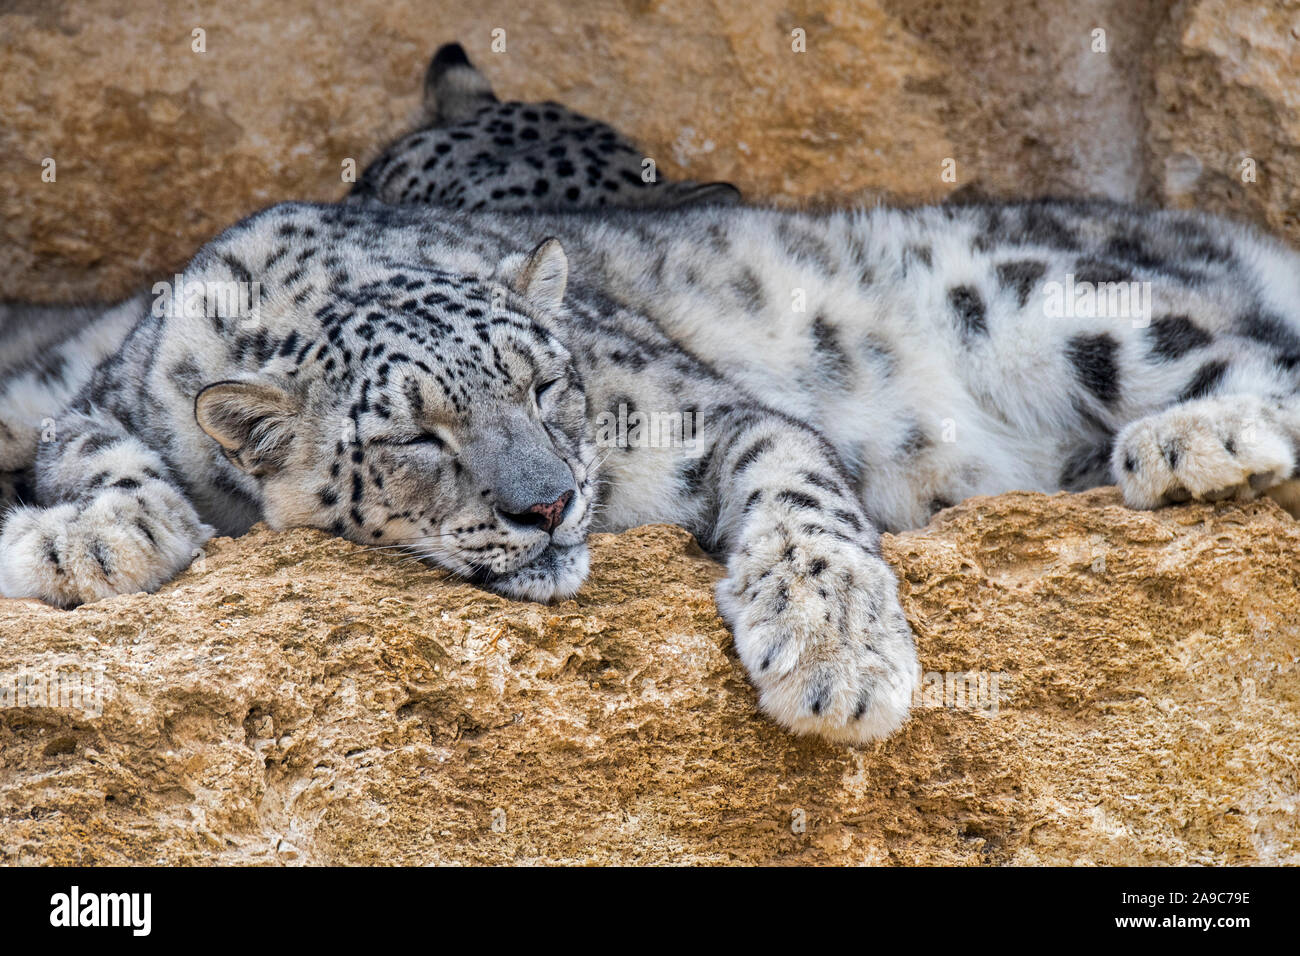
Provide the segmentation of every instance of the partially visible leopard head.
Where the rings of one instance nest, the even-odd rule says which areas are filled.
[[[315,275],[310,297],[263,296],[263,338],[257,347],[268,359],[233,379],[208,384],[195,398],[195,421],[231,462],[256,482],[264,518],[274,527],[309,526],[329,530],[356,542],[425,558],[506,596],[544,601],[576,593],[589,568],[585,541],[597,487],[596,450],[588,434],[583,384],[567,350],[551,330],[567,283],[567,259],[557,240],[547,240],[529,256],[510,256],[495,276],[438,269],[423,261],[393,262],[381,246],[333,249],[343,263]],[[277,288],[275,269],[262,280]]]
[[[645,155],[614,128],[553,103],[498,102],[486,78],[473,66],[459,44],[447,44],[436,52],[425,75],[423,120],[420,127],[394,141],[364,170],[349,199],[376,199],[389,204],[428,204],[474,210],[553,210],[595,207],[670,206],[707,203],[727,204],[739,201],[739,190],[727,183],[674,182],[655,173],[655,182],[645,182]]]

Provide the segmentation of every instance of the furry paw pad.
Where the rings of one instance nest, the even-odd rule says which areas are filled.
[[[1251,499],[1290,480],[1296,467],[1296,452],[1289,437],[1264,401],[1252,396],[1225,396],[1183,403],[1131,423],[1118,435],[1112,461],[1113,469],[1127,503],[1134,508],[1150,508],[1193,500]]]
[[[882,558],[854,542],[829,534],[792,533],[780,522],[746,538],[746,547],[731,556],[728,575],[718,586],[718,604],[733,629],[737,651],[759,693],[761,709],[794,732],[816,734],[833,741],[860,742],[882,738],[897,729],[907,717],[918,672],[912,635],[897,598],[895,575]]]

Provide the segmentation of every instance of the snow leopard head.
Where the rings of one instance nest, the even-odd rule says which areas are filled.
[[[594,447],[588,435],[583,381],[551,325],[564,296],[568,263],[558,241],[544,241],[528,255],[511,255],[494,270],[439,268],[420,255],[404,253],[390,236],[336,226],[350,215],[340,206],[304,223],[302,211],[289,210],[215,243],[190,271],[210,277],[241,274],[262,284],[257,320],[225,333],[221,380],[208,382],[195,394],[194,421],[245,483],[255,482],[262,515],[273,527],[316,526],[355,541],[420,556],[507,596],[545,601],[574,594],[589,568],[585,543],[597,481]]]

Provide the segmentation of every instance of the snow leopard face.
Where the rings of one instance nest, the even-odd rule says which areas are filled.
[[[520,265],[508,262],[509,281],[433,268],[423,259],[392,261],[383,249],[345,244],[289,272],[251,268],[262,250],[248,236],[231,246],[238,254],[216,256],[214,279],[248,272],[270,282],[255,329],[225,337],[233,354],[247,353],[249,372],[202,386],[194,400],[195,422],[254,487],[263,516],[274,527],[318,527],[360,543],[415,554],[509,597],[546,600],[575,593],[588,571],[586,540],[596,485],[595,450],[587,437],[585,389],[568,352],[547,327],[567,280],[567,263],[558,242],[544,243]],[[301,233],[286,240],[302,245]]]
[[[674,182],[656,173],[647,181],[646,156],[615,128],[554,103],[498,102],[486,78],[471,64],[460,44],[441,46],[429,64],[424,87],[424,120],[420,127],[394,141],[364,170],[349,199],[375,199],[390,204],[425,204],[474,210],[534,210],[734,203],[741,198],[738,189],[727,183]]]

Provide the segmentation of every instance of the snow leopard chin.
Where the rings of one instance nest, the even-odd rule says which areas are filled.
[[[527,564],[508,572],[500,573],[484,570],[474,574],[472,582],[510,599],[549,603],[570,598],[577,593],[586,579],[590,566],[589,552],[586,542],[567,546],[553,543],[545,548],[538,557]]]

